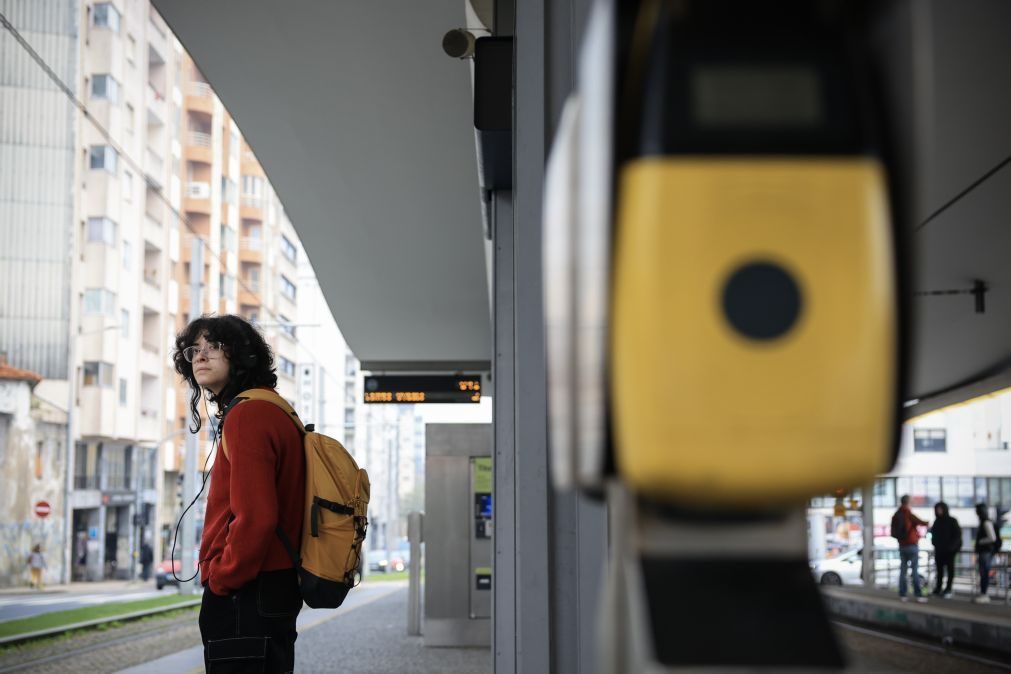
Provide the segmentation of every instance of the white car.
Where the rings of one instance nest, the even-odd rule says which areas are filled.
[[[815,578],[821,585],[862,585],[862,546],[842,553],[832,558],[810,561],[810,567]],[[874,540],[875,560],[875,586],[894,586],[898,584],[900,561],[897,541],[891,538],[879,537]],[[925,588],[931,572],[929,561],[929,551],[921,547],[919,553],[918,571]]]

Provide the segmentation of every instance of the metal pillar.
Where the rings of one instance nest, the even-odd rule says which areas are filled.
[[[422,635],[421,624],[421,605],[420,594],[421,590],[420,575],[422,563],[421,554],[421,544],[424,540],[423,533],[424,514],[419,512],[411,512],[408,516],[408,536],[410,547],[410,556],[408,586],[408,601],[407,634],[411,636],[418,636]]]

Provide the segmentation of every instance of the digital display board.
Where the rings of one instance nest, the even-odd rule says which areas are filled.
[[[481,398],[481,375],[377,375],[364,377],[364,402],[370,404],[387,403],[479,403]]]

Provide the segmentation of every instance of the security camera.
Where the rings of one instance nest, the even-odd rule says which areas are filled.
[[[442,48],[447,55],[454,58],[464,59],[473,56],[475,45],[475,36],[470,32],[462,28],[456,28],[448,31],[444,36],[442,42]]]

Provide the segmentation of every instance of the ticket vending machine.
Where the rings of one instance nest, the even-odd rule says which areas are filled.
[[[460,647],[491,646],[493,501],[492,454],[492,426],[488,424],[427,424],[426,429],[425,501],[425,566],[423,635],[425,646]]]

